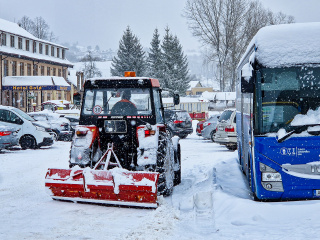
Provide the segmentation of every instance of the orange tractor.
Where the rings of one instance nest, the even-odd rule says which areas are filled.
[[[62,200],[142,207],[157,208],[157,195],[167,196],[171,194],[174,186],[181,182],[181,159],[179,137],[170,138],[166,130],[161,94],[161,89],[158,80],[144,77],[135,77],[131,71],[128,77],[117,77],[106,79],[90,79],[85,82],[81,108],[80,121],[70,150],[69,169],[48,169],[45,181],[45,185],[53,199]],[[179,95],[174,95],[174,103],[179,104]]]

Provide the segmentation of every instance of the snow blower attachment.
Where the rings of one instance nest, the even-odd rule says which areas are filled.
[[[79,202],[83,202],[141,207],[153,208],[157,208],[157,184],[159,176],[158,172],[134,171],[130,171],[122,168],[119,160],[113,150],[113,144],[109,143],[107,150],[97,163],[93,169],[88,167],[83,169],[77,166],[70,169],[48,169],[45,179],[45,187],[50,190],[50,194],[54,200],[63,200]],[[110,161],[113,154],[115,161]],[[109,166],[114,168],[108,170]]]

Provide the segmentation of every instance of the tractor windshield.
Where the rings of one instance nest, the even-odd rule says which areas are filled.
[[[125,116],[148,115],[152,115],[152,110],[150,101],[150,89],[146,88],[109,88],[107,89],[87,89],[84,94],[82,114],[87,115],[114,115]]]

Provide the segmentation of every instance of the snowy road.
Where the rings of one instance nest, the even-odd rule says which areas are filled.
[[[237,152],[230,152],[225,148],[195,135],[191,135],[181,141],[182,153],[182,183],[175,188],[172,197],[160,198],[160,205],[156,210],[123,208],[54,201],[46,194],[44,186],[44,177],[48,167],[67,168],[70,143],[64,142],[58,142],[50,148],[35,150],[27,150],[7,151],[0,153],[0,201],[1,207],[0,230],[0,239],[130,239],[260,239],[315,239],[319,228],[318,213],[320,209],[320,201],[303,201],[264,203],[251,201],[247,186],[237,164]]]

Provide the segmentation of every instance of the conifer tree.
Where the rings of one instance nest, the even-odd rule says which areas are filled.
[[[190,78],[188,74],[188,65],[187,58],[184,54],[180,43],[177,37],[172,35],[168,26],[165,30],[166,32],[161,46],[163,51],[163,59],[162,57],[163,65],[163,80],[164,88],[168,88],[174,91],[178,91],[183,96],[188,88],[189,81],[190,83]]]
[[[119,48],[116,56],[112,59],[111,76],[123,76],[125,71],[135,71],[137,76],[145,76],[146,66],[145,54],[138,38],[134,35],[132,33],[129,26],[128,26],[124,33],[122,38],[119,43]]]
[[[147,62],[148,68],[147,70],[148,76],[155,78],[159,80],[161,85],[163,85],[162,81],[163,77],[163,73],[162,54],[159,36],[158,29],[155,29],[151,43],[151,47],[149,52],[148,55]]]

